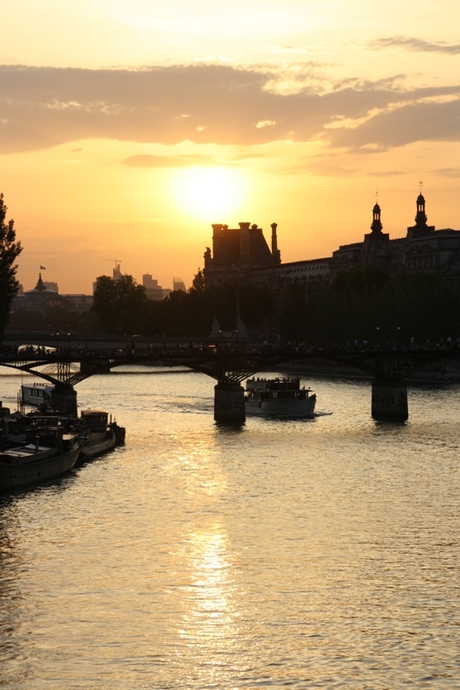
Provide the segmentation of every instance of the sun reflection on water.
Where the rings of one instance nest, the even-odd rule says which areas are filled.
[[[202,679],[205,675],[208,681],[214,683],[229,651],[234,648],[234,642],[238,632],[238,612],[235,602],[236,585],[232,576],[232,562],[229,552],[228,537],[220,523],[212,523],[206,529],[190,532],[179,554],[187,571],[188,581],[183,588],[183,628],[179,631],[188,657],[193,657],[193,666],[196,674]]]

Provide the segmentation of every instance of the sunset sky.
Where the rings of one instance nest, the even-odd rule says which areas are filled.
[[[371,223],[377,193],[385,232],[396,239],[414,222],[419,184],[422,180],[429,224],[460,229],[460,3],[456,0],[439,0],[435,3],[393,0],[375,4],[366,0],[208,0],[156,2],[149,0],[5,0],[1,6],[0,125],[1,189],[24,250],[19,259],[18,277],[26,290],[33,288],[43,265],[43,279],[58,282],[60,293],[90,293],[96,276],[110,275],[117,259],[123,271],[141,282],[143,273],[151,273],[163,287],[172,287],[173,275],[182,278],[188,287],[212,241],[212,223],[256,222],[269,238],[271,223],[277,222],[282,262],[329,256],[339,245],[361,240]]]

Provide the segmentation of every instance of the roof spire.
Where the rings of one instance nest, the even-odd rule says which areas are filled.
[[[35,288],[35,290],[42,291],[46,289],[42,279],[41,271],[39,274],[39,278]]]

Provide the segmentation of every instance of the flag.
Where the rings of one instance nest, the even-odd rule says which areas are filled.
[[[40,270],[45,270],[47,269],[43,266],[40,266]]]

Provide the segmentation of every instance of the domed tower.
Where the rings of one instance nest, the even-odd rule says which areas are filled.
[[[420,193],[417,198],[416,202],[417,208],[415,219],[416,227],[419,228],[425,228],[427,225],[427,217],[425,211],[425,200],[424,196]]]
[[[382,230],[383,226],[381,220],[381,209],[377,201],[372,210],[373,217],[371,227],[372,232],[364,235],[364,240],[361,247],[359,263],[363,264],[376,263],[383,263],[387,261],[389,249],[389,234],[383,233]]]
[[[373,220],[371,225],[371,229],[373,234],[380,234],[382,230],[383,226],[381,220],[381,209],[378,203],[376,203],[373,208]]]
[[[407,227],[407,236],[409,240],[416,239],[429,235],[435,231],[435,226],[427,226],[427,218],[425,208],[425,199],[421,191],[420,192],[416,200],[416,208],[415,225]]]

